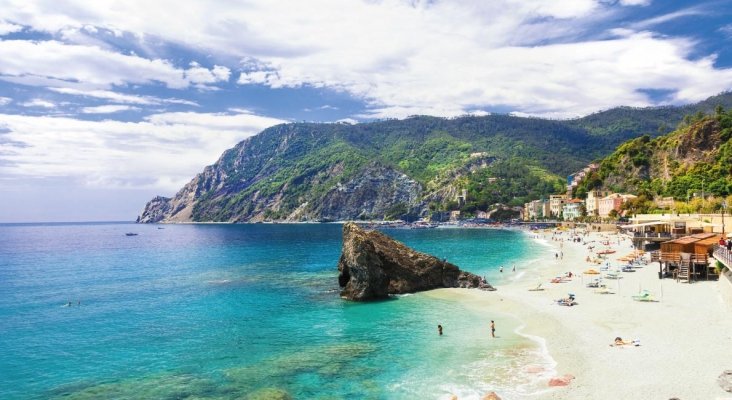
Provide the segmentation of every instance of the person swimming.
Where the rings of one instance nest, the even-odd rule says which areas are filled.
[[[438,326],[438,333],[440,336],[443,335],[443,329],[441,325],[439,323]]]

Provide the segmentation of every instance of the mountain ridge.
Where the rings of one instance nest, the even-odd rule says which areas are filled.
[[[467,116],[448,119],[424,116],[351,125],[338,123],[292,123],[273,126],[225,151],[216,163],[205,168],[171,198],[157,197],[146,205],[137,222],[208,222],[305,221],[356,219],[418,218],[433,212],[460,209],[469,214],[485,209],[494,203],[519,204],[530,197],[543,196],[561,190],[564,176],[609,153],[627,139],[645,134],[656,136],[666,133],[689,113],[708,109],[711,104],[732,107],[732,94],[725,93],[691,106],[641,109],[617,108],[571,120],[551,120],[503,115]],[[464,189],[468,196],[458,199]],[[405,185],[407,190],[396,190]]]

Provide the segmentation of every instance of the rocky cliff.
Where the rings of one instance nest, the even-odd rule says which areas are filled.
[[[485,290],[496,290],[479,276],[461,270],[453,264],[429,255],[415,251],[401,243],[390,238],[380,232],[372,230],[365,230],[354,223],[346,223],[343,228],[343,244],[342,253],[338,264],[339,276],[339,283],[342,288],[341,297],[360,301],[385,298],[392,294],[401,294],[448,287],[477,288]]]

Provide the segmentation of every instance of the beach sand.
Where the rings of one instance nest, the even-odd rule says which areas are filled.
[[[595,276],[581,274],[591,267],[599,271],[601,266],[585,261],[589,251],[586,244],[569,241],[569,233],[562,233],[563,242],[551,241],[552,233],[544,233],[540,239],[534,239],[548,244],[546,260],[534,265],[519,265],[516,272],[507,271],[518,278],[497,286],[497,292],[486,292],[446,289],[434,291],[433,297],[456,297],[466,305],[497,311],[515,316],[525,324],[520,333],[544,338],[549,354],[555,361],[557,376],[569,374],[575,377],[568,386],[557,387],[531,397],[538,399],[732,399],[732,394],[721,389],[716,380],[723,371],[732,368],[732,307],[723,301],[719,281],[699,281],[689,284],[670,279],[658,280],[658,263],[650,263],[634,272],[620,273],[621,280],[602,279],[613,294],[600,294],[585,285]],[[611,270],[626,263],[616,259],[633,251],[630,241],[617,234],[591,233],[582,239],[597,249],[610,248],[617,251],[607,257]],[[565,297],[574,292],[578,304],[571,307],[556,305],[553,300]],[[638,302],[631,297],[644,289],[651,292],[657,302]],[[574,277],[566,283],[550,283],[550,279],[572,270]],[[616,336],[626,341],[639,340],[641,345],[610,346]],[[563,259],[554,259],[553,252],[563,252]],[[530,292],[541,281],[543,290]],[[600,245],[607,239],[611,246]]]

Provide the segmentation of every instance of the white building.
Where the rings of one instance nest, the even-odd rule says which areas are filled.
[[[582,207],[584,203],[581,199],[573,199],[566,202],[563,206],[563,217],[565,221],[572,221],[578,219],[582,214]]]

